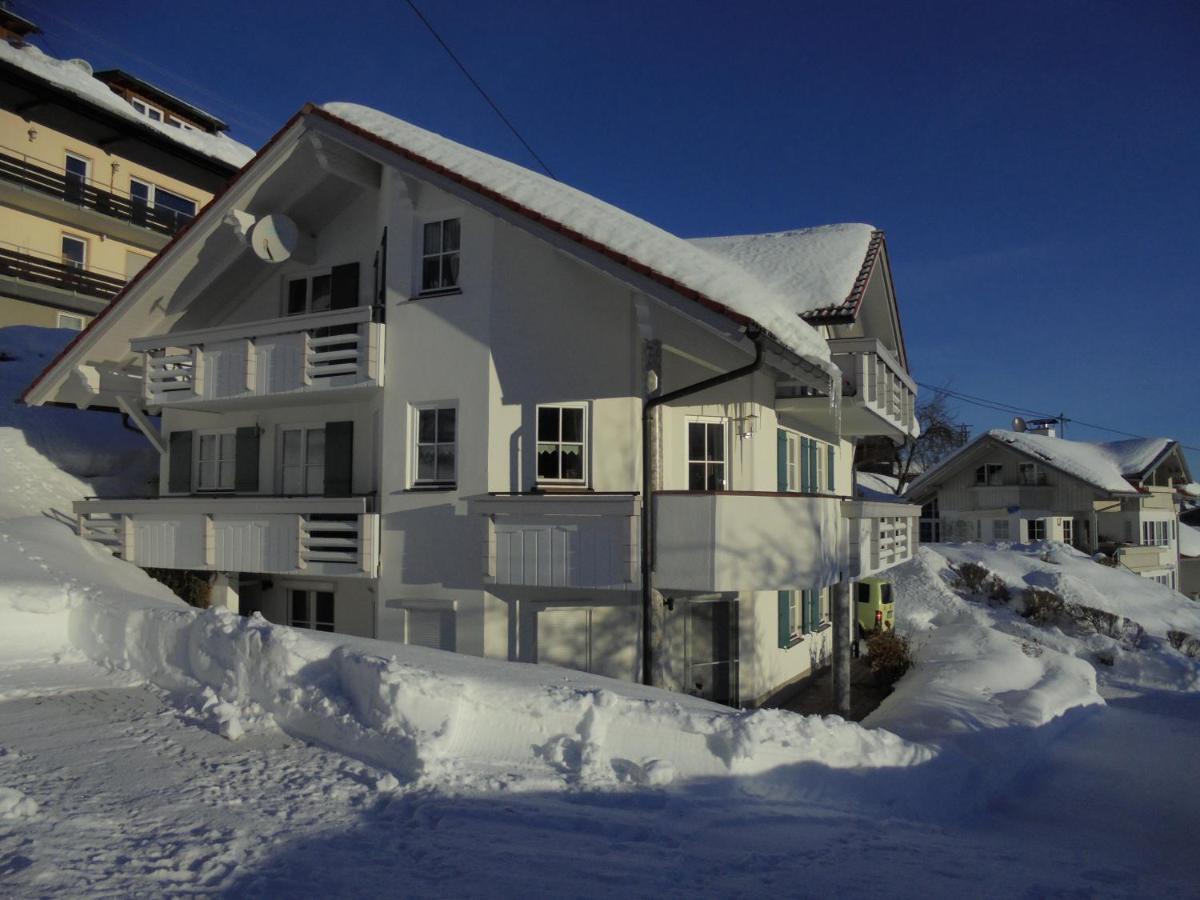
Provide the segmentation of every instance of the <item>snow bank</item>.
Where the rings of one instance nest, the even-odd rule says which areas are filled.
[[[798,318],[794,298],[760,279],[736,263],[702,249],[623,210],[576,189],[515,164],[465,146],[377,110],[355,104],[338,102],[324,104],[322,109],[330,115],[445,169],[610,249],[757,322],[796,353],[831,373],[840,382],[840,374],[831,361],[827,344],[816,331]]]
[[[1200,557],[1200,530],[1185,523],[1179,522],[1179,551],[1181,556],[1191,558]]]
[[[254,156],[254,150],[222,134],[212,134],[201,131],[189,131],[153,121],[139,114],[123,99],[81,66],[72,61],[60,60],[50,56],[31,44],[15,44],[0,39],[0,59],[19,68],[109,112],[114,113],[192,150],[237,168],[241,167]]]
[[[819,309],[843,304],[849,297],[864,263],[875,228],[868,224],[851,223],[821,226],[774,233],[690,239],[692,244],[716,256],[735,262],[776,291],[790,298],[793,311],[798,315]]]
[[[114,559],[49,519],[19,519],[0,523],[0,570],[7,574],[0,588],[0,656],[72,651],[111,668],[130,671],[177,695],[195,717],[228,738],[275,727],[389,771],[405,782],[468,788],[546,789],[577,786],[662,785],[676,778],[759,774],[784,766],[813,763],[829,770],[918,765],[934,754],[884,731],[870,731],[836,718],[808,718],[777,711],[737,712],[693,698],[551,667],[500,662],[389,643],[302,631],[218,610],[200,612],[182,604],[136,568]]]
[[[0,471],[0,518],[54,512],[62,517],[70,514],[71,502],[89,495],[141,494],[157,471],[157,456],[140,433],[122,427],[122,417],[113,413],[45,407],[29,408],[16,401],[20,394],[75,333],[69,330],[16,326],[0,329]]]

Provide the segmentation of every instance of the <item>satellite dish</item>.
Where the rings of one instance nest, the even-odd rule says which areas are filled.
[[[1012,430],[1016,432],[1025,432],[1027,425],[1026,421],[1022,417],[1014,417],[1012,424]]]
[[[259,258],[271,263],[280,263],[292,258],[301,244],[301,236],[297,225],[287,216],[280,214],[270,214],[258,220],[250,229],[249,236],[252,249]]]

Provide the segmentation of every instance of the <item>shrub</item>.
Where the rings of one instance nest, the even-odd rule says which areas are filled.
[[[185,570],[146,568],[145,570],[148,575],[166,586],[182,600],[191,606],[206,610],[210,606],[211,583],[207,573],[201,573]]]
[[[1170,630],[1167,636],[1169,641],[1173,647],[1191,658],[1200,659],[1200,638],[1195,637],[1185,632],[1177,630]]]
[[[1109,556],[1102,553],[1097,553],[1091,558],[1096,562],[1107,567],[1114,568],[1118,567],[1118,562],[1115,556]]]
[[[992,574],[985,582],[983,587],[988,597],[990,603],[994,605],[1003,605],[1008,604],[1011,600],[1011,594],[1007,584],[999,575]]]
[[[971,594],[979,594],[984,592],[985,584],[991,574],[984,566],[971,562],[966,562],[957,567],[951,565],[951,569],[955,576],[952,586],[957,590],[964,591]]]
[[[1025,589],[1023,597],[1024,602],[1021,615],[1035,624],[1042,626],[1052,625],[1061,621],[1065,614],[1066,608],[1066,602],[1058,595],[1051,591],[1034,587]]]
[[[1084,628],[1109,637],[1118,638],[1122,636],[1122,617],[1105,611],[1077,604],[1068,604],[1067,613],[1075,623]]]
[[[900,679],[913,665],[911,644],[907,637],[898,634],[893,630],[873,633],[867,641],[866,663],[880,684],[891,685]]]

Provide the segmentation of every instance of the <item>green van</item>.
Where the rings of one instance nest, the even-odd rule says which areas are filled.
[[[862,578],[855,584],[857,618],[859,634],[864,637],[876,631],[890,630],[894,629],[894,605],[892,585],[889,581],[877,578]]]

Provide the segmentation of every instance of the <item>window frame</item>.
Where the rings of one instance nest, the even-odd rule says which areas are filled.
[[[541,403],[535,405],[533,426],[534,432],[534,474],[536,484],[550,486],[585,487],[590,484],[590,404],[586,402],[568,402],[564,403]],[[539,462],[540,448],[544,444],[555,444],[558,448],[559,470],[560,478],[546,478],[541,475]],[[574,446],[578,443],[581,448],[580,479],[562,478],[562,447],[567,446]],[[560,412],[565,409],[581,410],[582,415],[580,441],[564,441],[562,435],[562,417]],[[540,414],[543,409],[560,409],[559,422],[559,437],[556,441],[542,440],[539,432]]]
[[[332,288],[332,266],[323,266],[304,270],[282,276],[281,303],[281,317],[288,318],[317,314],[330,311],[333,297]],[[314,279],[324,277],[329,280],[329,290],[327,296],[329,306],[319,311],[312,308]],[[302,280],[306,282],[305,307],[302,311],[294,312],[290,311],[291,284]]]
[[[195,218],[200,206],[199,202],[191,198],[160,186],[153,182],[137,176],[131,176],[129,194],[131,202],[142,203],[141,198],[134,198],[134,185],[146,187],[146,208],[169,212],[181,216],[186,216],[189,220]],[[171,196],[192,204],[192,213],[186,213],[168,205],[160,205],[157,195],[160,191]]]
[[[56,328],[63,329],[68,329],[74,331],[82,331],[86,326],[85,316],[78,314],[60,311],[56,311]],[[78,328],[68,325],[64,325],[64,319],[73,319],[79,322]]]
[[[1063,518],[1062,523],[1062,539],[1064,544],[1074,545],[1074,520],[1071,518]]]
[[[992,541],[1011,541],[1011,526],[1008,519],[1001,518],[997,518],[992,520]],[[1003,535],[997,533],[1001,526],[1003,526]]]
[[[80,271],[87,271],[88,261],[90,253],[89,240],[76,234],[67,232],[60,232],[60,256],[63,263]],[[77,264],[73,261],[68,261],[65,250],[65,243],[68,241],[76,241],[82,248],[82,261]]]
[[[277,425],[276,449],[277,457],[276,473],[278,489],[281,496],[321,496],[324,492],[325,471],[327,459],[324,433],[327,424],[323,422],[292,422]],[[303,474],[304,490],[300,493],[289,493],[286,488],[286,476],[285,469],[295,467],[286,465],[285,445],[287,432],[298,432],[302,435],[300,444],[302,460],[298,467]],[[323,432],[322,445],[321,477],[316,491],[308,491],[309,471],[314,466],[308,461],[309,449],[308,434],[317,431]]]
[[[1026,531],[1026,543],[1038,540],[1046,540],[1047,531],[1046,526],[1046,521],[1044,518],[1026,519],[1027,524]],[[1035,526],[1041,531],[1040,535],[1036,536],[1033,533]]]
[[[998,486],[1003,484],[1001,479],[1003,475],[1003,464],[982,463],[975,469],[975,486]],[[992,480],[994,476],[996,480]]]
[[[1044,467],[1035,462],[1018,462],[1018,485],[1023,486],[1045,486],[1049,484],[1048,475]],[[1025,474],[1026,470],[1032,470],[1032,478],[1027,478]]]
[[[287,592],[286,602],[287,610],[287,623],[290,627],[335,634],[337,617],[336,608],[336,591],[330,586],[298,586],[291,583],[283,586]],[[318,594],[328,594],[330,598],[330,616],[327,622],[317,622],[317,598]],[[293,602],[297,593],[305,596],[305,617],[301,619],[295,618]],[[320,627],[325,624],[329,627]]]
[[[463,217],[461,213],[451,215],[447,214],[420,220],[417,232],[417,264],[415,268],[416,296],[423,297],[460,293],[462,289],[462,279]],[[426,244],[426,228],[435,224],[441,226],[440,243],[444,245],[445,226],[446,222],[458,222],[458,244],[453,250],[447,250],[442,247],[433,252],[428,252]],[[425,261],[436,257],[439,261],[439,286],[425,288]],[[442,284],[444,273],[444,259],[452,255],[457,257],[457,269],[454,283],[450,285]]]
[[[416,489],[447,488],[457,487],[458,479],[459,438],[461,418],[457,401],[434,401],[412,405],[412,415],[411,419],[412,437],[410,443],[412,455],[412,475],[409,486]],[[450,479],[437,479],[437,449],[448,444],[453,447],[453,473]],[[422,479],[420,475],[420,450],[422,446],[434,446],[434,479]],[[437,440],[440,414],[445,411],[454,411],[454,434],[452,442]],[[420,431],[421,413],[435,411],[434,433],[435,441],[422,443]]]
[[[236,466],[237,440],[235,428],[224,428],[220,429],[195,430],[192,468],[192,492],[197,493],[211,493],[234,492],[236,485]],[[204,460],[202,451],[205,437],[216,437],[217,455],[215,461],[217,487],[204,486],[201,479]],[[227,459],[221,455],[222,438],[227,436],[232,439],[232,455]],[[222,465],[227,462],[230,464],[231,479],[228,487],[221,486],[221,477]]]
[[[684,467],[686,490],[700,493],[718,491],[727,491],[732,490],[730,464],[732,444],[728,418],[709,416],[688,416],[685,421],[685,437],[683,451],[685,463]],[[719,461],[709,458],[693,460],[691,454],[691,429],[693,425],[705,426],[705,453],[708,453],[708,426],[717,425],[721,430],[722,455]],[[691,468],[693,464],[704,465],[706,469],[705,488],[691,488]],[[716,465],[718,461],[722,470],[722,486],[718,488],[708,488],[707,468]]]

